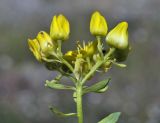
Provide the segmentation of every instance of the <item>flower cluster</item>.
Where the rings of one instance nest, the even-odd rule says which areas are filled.
[[[32,52],[38,61],[45,64],[46,67],[50,70],[58,71],[60,74],[54,79],[50,81],[46,80],[45,86],[54,89],[69,90],[73,90],[73,98],[77,105],[77,113],[64,113],[58,110],[54,107],[50,107],[51,111],[61,116],[77,116],[78,120],[78,123],[83,123],[82,97],[85,93],[86,94],[90,92],[101,93],[105,92],[108,88],[108,84],[110,80],[110,78],[101,81],[89,86],[84,85],[86,81],[93,77],[96,72],[106,72],[110,69],[112,65],[116,65],[120,67],[125,67],[126,65],[119,62],[125,61],[131,48],[128,41],[128,22],[122,22],[115,26],[108,34],[108,27],[106,19],[97,11],[92,14],[90,22],[90,33],[95,37],[94,41],[83,42],[77,41],[77,44],[75,50],[69,51],[62,53],[61,49],[63,45],[63,42],[69,39],[70,30],[70,26],[69,22],[66,17],[62,15],[54,16],[50,28],[50,34],[44,31],[40,31],[37,36],[33,39],[28,39],[29,48]],[[120,114],[119,112],[110,115],[97,123],[111,122],[113,121],[115,123],[117,121]],[[68,77],[75,85],[68,85],[61,83],[61,78],[64,76]],[[106,50],[106,45],[108,46]],[[105,38],[105,41],[102,40]]]
[[[70,30],[70,26],[69,22],[66,17],[62,15],[54,16],[50,27],[50,34],[44,31],[39,32],[36,38],[34,39],[28,39],[29,48],[33,53],[37,60],[44,63],[48,69],[52,70],[56,70],[64,74],[72,74],[72,72],[77,80],[82,80],[85,76],[88,72],[89,73],[92,68],[94,68],[97,63],[99,63],[95,69],[101,72],[105,71],[106,72],[111,66],[113,64],[123,67],[126,65],[118,63],[124,61],[127,57],[130,50],[130,47],[128,41],[128,23],[126,22],[122,22],[120,23],[108,33],[108,25],[106,19],[97,11],[92,14],[92,16],[90,22],[90,31],[93,36],[95,36],[95,40],[93,41],[88,41],[88,43],[83,42],[82,45],[78,40],[77,43],[77,47],[75,50],[66,52],[67,53],[62,53],[61,49],[63,42],[69,39]],[[104,45],[107,45],[107,43],[109,47],[108,49],[104,49]],[[102,41],[103,37],[106,37],[104,42]]]

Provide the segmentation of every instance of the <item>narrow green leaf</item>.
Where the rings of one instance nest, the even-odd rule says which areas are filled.
[[[95,92],[100,93],[105,92],[108,88],[109,80],[110,82],[111,78],[107,78],[109,79],[106,79],[95,84],[89,87],[84,88],[83,90],[83,94],[85,94],[91,92]]]
[[[120,112],[116,112],[111,114],[110,115],[98,122],[99,123],[117,123],[118,120],[121,113]]]
[[[102,89],[101,88],[98,92],[97,90],[97,93],[103,93],[108,90],[109,86],[107,84],[107,86]]]
[[[50,88],[56,89],[69,90],[75,90],[75,88],[74,87],[61,84],[57,83],[53,81],[49,81],[47,80],[45,84],[45,86],[49,87]]]
[[[55,108],[56,107],[51,106],[49,107],[51,111],[51,112],[56,114],[57,115],[61,117],[66,117],[73,116],[77,116],[77,114],[75,113],[64,113]]]
[[[113,64],[119,67],[124,68],[128,66],[125,64],[114,62],[112,62]]]

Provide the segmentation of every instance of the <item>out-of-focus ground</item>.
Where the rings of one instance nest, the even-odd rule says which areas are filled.
[[[76,123],[76,118],[61,118],[52,115],[48,108],[48,105],[54,105],[56,106],[65,112],[75,112],[75,105],[71,97],[72,93],[71,92],[51,90],[44,87],[44,81],[55,77],[57,73],[46,70],[45,67],[37,62],[28,48],[27,39],[35,37],[40,30],[44,30],[48,32],[51,20],[53,15],[61,13],[65,14],[70,21],[71,31],[70,40],[63,44],[63,48],[64,52],[69,49],[74,49],[76,39],[77,40],[93,40],[93,38],[89,32],[89,22],[91,13],[96,10],[100,10],[107,19],[109,25],[109,29],[113,28],[119,21],[128,21],[129,25],[130,44],[132,45],[132,51],[125,63],[129,66],[124,69],[113,67],[109,73],[103,75],[99,74],[95,77],[96,80],[100,80],[108,76],[112,77],[109,90],[103,94],[89,94],[84,97],[84,107],[85,123],[95,123],[111,112],[120,111],[123,113],[118,123],[160,123],[160,74],[159,70],[160,66],[160,0],[0,0],[0,123]]]

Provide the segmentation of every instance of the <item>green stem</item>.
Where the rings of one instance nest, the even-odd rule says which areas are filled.
[[[68,60],[67,62],[64,58],[63,60],[63,55],[61,47],[62,47],[62,41],[60,40],[56,41],[58,42],[57,54],[58,54],[57,58],[61,61],[69,68],[72,73],[73,71],[73,66],[72,68],[71,64],[68,63]]]
[[[82,102],[82,85],[81,84],[77,84],[77,91],[76,89],[77,99],[76,101],[77,105],[77,111],[78,123],[83,123],[83,115]]]
[[[61,57],[62,55],[62,48],[61,50],[62,45],[62,41],[60,40],[56,41],[58,42],[58,47],[57,52]]]
[[[101,38],[102,37],[98,36],[96,37],[98,42],[98,46],[97,47],[100,54],[101,58],[103,58],[103,54],[102,50],[103,46],[102,48]]]
[[[82,85],[86,82],[89,77],[90,79],[90,76],[102,65],[105,61],[106,63],[107,58],[116,50],[113,48],[112,47],[106,55],[105,55],[103,60],[96,63],[86,76],[84,77],[82,81]]]
[[[67,61],[61,57],[62,62],[69,68],[72,73],[74,69],[73,69],[72,65],[67,62],[69,61]]]

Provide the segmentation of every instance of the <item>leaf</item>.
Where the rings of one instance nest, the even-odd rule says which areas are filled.
[[[98,91],[96,92],[99,93],[103,93],[108,90],[108,84],[105,88],[101,89]]]
[[[113,64],[119,67],[124,68],[128,66],[125,64],[114,62],[112,62]]]
[[[95,92],[100,93],[105,92],[108,88],[109,80],[110,82],[111,78],[107,78],[109,79],[106,79],[95,84],[89,87],[84,88],[83,90],[83,94],[85,94],[91,92]]]
[[[117,123],[118,120],[121,113],[120,112],[116,112],[111,114],[110,115],[98,122],[99,123]]]
[[[56,89],[69,90],[75,90],[75,88],[74,87],[61,84],[57,83],[54,81],[50,81],[46,80],[45,86],[49,87],[50,88]]]
[[[77,114],[75,113],[64,113],[60,111],[56,108],[52,106],[48,107],[50,108],[51,112],[56,114],[57,115],[61,117],[66,117],[73,116],[77,116]]]

